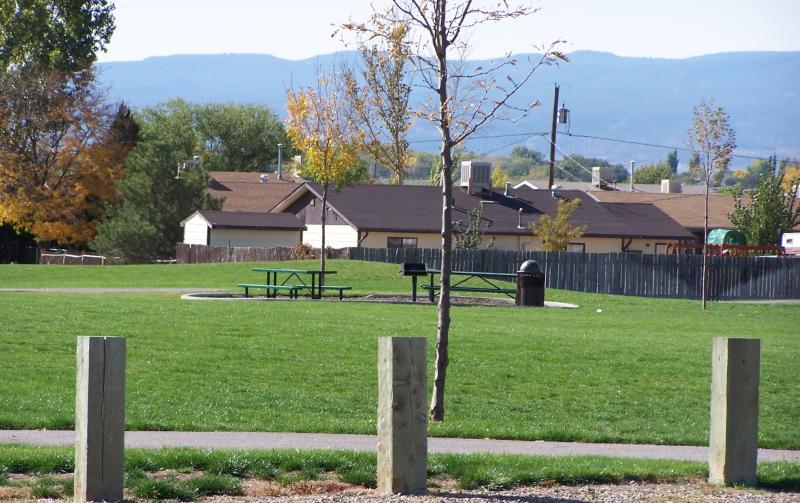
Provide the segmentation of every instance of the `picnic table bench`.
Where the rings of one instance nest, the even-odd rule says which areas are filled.
[[[516,292],[516,288],[508,288],[491,281],[494,280],[510,280],[514,279],[518,276],[513,273],[499,273],[472,271],[451,271],[451,275],[462,277],[459,281],[451,285],[450,290],[454,291],[484,293],[501,293],[515,299]],[[440,285],[434,283],[434,276],[442,271],[435,269],[428,269],[427,271],[430,275],[429,283],[421,286],[421,288],[429,292],[429,298],[430,302],[434,302],[436,293],[441,289]],[[479,279],[487,286],[476,286],[463,284],[472,279]]]
[[[271,292],[274,293],[280,290],[288,290],[290,298],[297,298],[297,292],[302,289],[306,289],[306,285],[284,285],[286,284],[279,285],[261,284],[245,283],[236,285],[240,288],[244,288],[244,298],[249,298],[249,289],[266,289],[269,297]]]
[[[266,282],[262,284],[243,283],[237,286],[245,289],[245,297],[247,297],[249,288],[262,288],[267,290],[267,296],[276,297],[278,290],[288,290],[291,298],[297,298],[299,291],[309,289],[312,299],[320,299],[324,290],[339,291],[339,300],[343,300],[343,291],[352,289],[352,286],[334,285],[322,285],[322,277],[338,273],[333,270],[314,270],[279,268],[270,268],[258,267],[251,270],[255,272],[261,272],[266,273]],[[303,276],[310,276],[311,280],[309,285]],[[286,275],[284,279],[279,281],[278,274]]]

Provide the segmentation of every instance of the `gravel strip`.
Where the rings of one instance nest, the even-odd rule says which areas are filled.
[[[454,491],[434,492],[425,496],[402,496],[380,497],[373,491],[358,491],[335,494],[265,498],[243,498],[223,497],[211,498],[204,500],[222,503],[235,502],[259,503],[264,502],[296,502],[300,503],[329,502],[345,503],[354,502],[464,503],[499,502],[509,503],[516,502],[528,503],[619,502],[677,503],[700,502],[767,502],[784,503],[800,501],[800,493],[784,492],[773,492],[756,489],[740,489],[719,487],[700,482],[671,484],[642,484],[573,486],[523,487],[505,491]]]

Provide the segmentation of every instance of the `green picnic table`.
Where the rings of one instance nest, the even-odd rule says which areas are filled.
[[[343,291],[353,289],[349,286],[329,286],[323,285],[322,277],[338,273],[334,270],[300,269],[255,267],[251,270],[254,272],[266,273],[266,284],[262,285],[244,284],[238,286],[245,288],[263,288],[267,290],[268,296],[276,297],[278,290],[289,290],[291,298],[293,292],[296,299],[298,289],[310,289],[312,299],[318,299],[322,297],[323,290],[338,290],[340,301],[343,297]],[[303,278],[310,275],[310,284]],[[283,276],[282,280],[279,279],[279,275]]]
[[[491,280],[511,280],[516,279],[517,274],[513,273],[500,273],[473,271],[451,271],[451,276],[458,276],[460,280],[450,285],[450,290],[454,291],[487,293],[502,293],[512,298],[515,298],[516,290],[505,287],[494,282]],[[441,287],[434,282],[434,276],[442,272],[437,269],[428,269],[426,272],[430,275],[428,284],[422,285],[422,289],[429,291],[429,298],[430,302],[434,302],[436,293]],[[465,285],[465,283],[471,279],[479,279],[487,286],[479,286]]]

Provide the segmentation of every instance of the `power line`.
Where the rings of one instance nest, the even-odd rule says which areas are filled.
[[[652,147],[691,152],[691,149],[686,148],[645,142],[630,140],[625,140],[613,138],[590,135],[571,133],[567,132],[566,135],[571,137],[593,139],[621,143]],[[768,158],[733,154],[730,156],[732,157],[755,160],[768,160]]]
[[[564,132],[562,134],[570,137],[606,141],[618,143],[628,144],[688,152],[692,152],[690,148],[676,146],[645,142],[634,140],[628,140],[592,135]],[[476,136],[468,138],[471,140],[529,136],[541,136],[546,138],[549,133],[541,132],[522,132],[516,133]],[[736,154],[732,154],[731,157],[753,160],[768,160],[768,157],[760,157]],[[414,139],[408,140],[408,143],[428,143],[439,142],[442,140],[441,139]]]
[[[571,156],[563,151],[557,144],[548,139],[556,149],[563,155],[567,158],[571,160],[582,169],[589,174],[593,179],[593,173],[579,162]],[[559,166],[563,171],[569,174],[575,178],[579,181],[583,183],[589,183],[591,187],[590,182],[585,182],[577,178],[564,168]],[[600,181],[604,182],[608,185],[612,185],[608,180],[604,180],[600,177]]]
[[[543,132],[522,132],[520,133],[500,134],[494,135],[472,136],[467,139],[470,140],[485,139],[502,138],[510,137],[533,136],[543,136],[547,134]],[[435,139],[415,139],[407,140],[408,143],[424,143],[441,142],[440,138]]]

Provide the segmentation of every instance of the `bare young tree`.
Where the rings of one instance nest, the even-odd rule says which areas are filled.
[[[402,184],[406,176],[410,160],[408,149],[407,133],[412,124],[412,116],[409,104],[411,85],[408,67],[411,62],[411,53],[409,43],[407,39],[408,29],[405,25],[399,24],[392,29],[385,41],[379,40],[368,44],[362,43],[359,48],[363,65],[361,76],[363,82],[359,83],[351,72],[348,76],[348,93],[360,120],[364,135],[363,147],[373,158],[377,162],[392,171],[392,183]]]
[[[441,422],[445,417],[444,396],[448,356],[451,299],[450,294],[453,237],[452,216],[452,195],[453,149],[493,120],[520,118],[540,103],[535,99],[521,106],[514,99],[540,66],[554,63],[567,58],[555,49],[559,42],[553,43],[533,59],[519,61],[509,56],[503,57],[486,67],[467,68],[465,59],[470,33],[484,24],[527,16],[537,11],[525,5],[511,5],[504,1],[484,6],[484,2],[469,0],[393,0],[389,9],[375,10],[367,22],[352,22],[342,25],[344,29],[357,33],[366,39],[389,40],[396,26],[403,25],[408,27],[415,73],[430,98],[416,114],[436,125],[441,137],[440,154],[441,159],[442,213],[441,227],[442,253],[434,382],[429,418]],[[508,71],[517,68],[516,79]]]
[[[694,108],[692,125],[688,132],[688,147],[697,160],[696,164],[690,167],[690,172],[705,183],[704,227],[703,242],[703,256],[701,286],[701,295],[702,309],[706,310],[707,296],[707,255],[709,190],[712,184],[718,185],[728,170],[732,153],[736,147],[735,140],[735,132],[731,126],[729,117],[722,107],[715,106],[712,100],[702,102]]]

